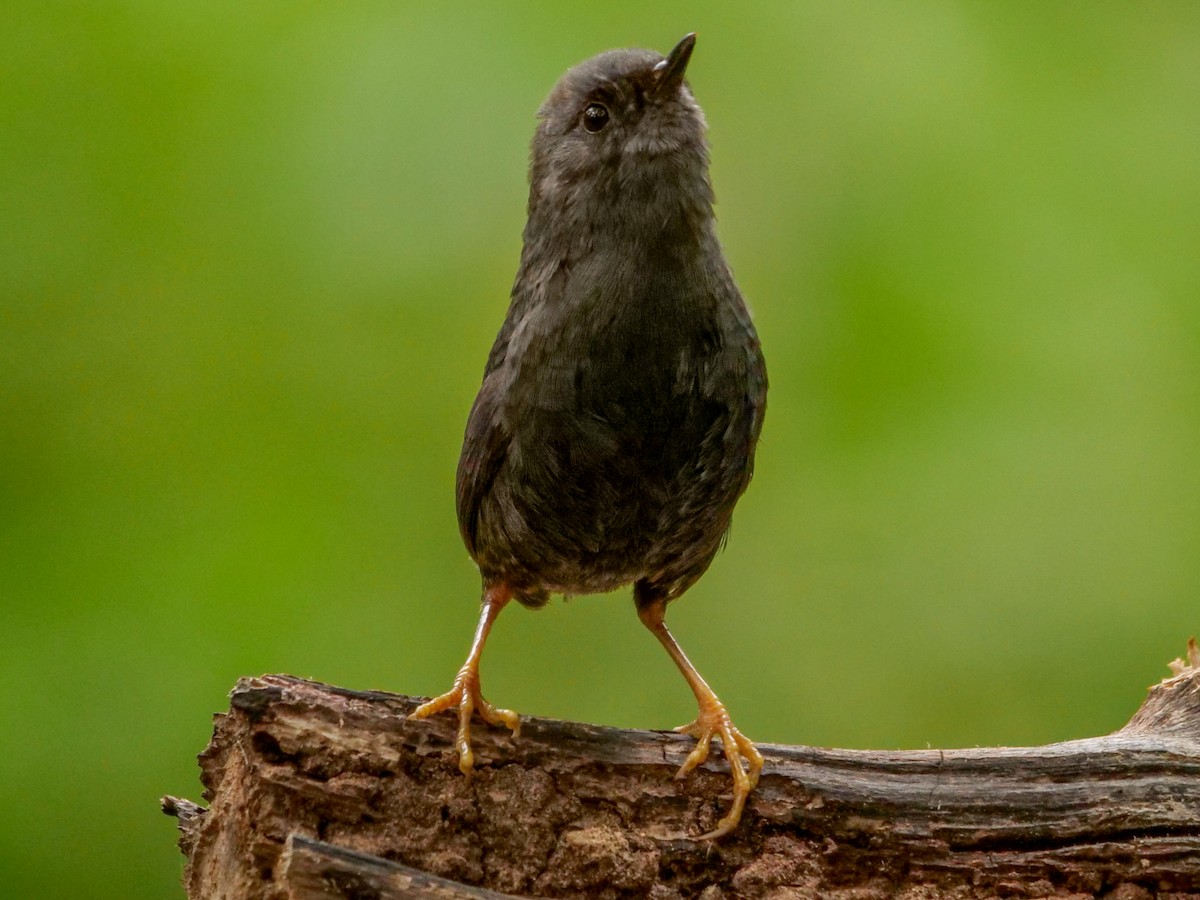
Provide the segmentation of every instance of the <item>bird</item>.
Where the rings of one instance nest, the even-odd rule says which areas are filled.
[[[449,691],[417,707],[415,719],[456,709],[459,768],[468,777],[474,769],[471,716],[519,734],[520,716],[486,702],[480,689],[479,662],[496,617],[514,599],[528,608],[542,607],[552,595],[602,594],[631,584],[638,617],[669,654],[696,696],[697,718],[676,730],[697,740],[675,777],[682,778],[707,760],[712,739],[719,738],[730,769],[734,792],[728,811],[702,839],[715,839],[735,831],[765,762],[758,748],[735,727],[724,704],[688,658],[665,624],[665,610],[702,576],[724,543],[735,505],[750,481],[766,406],[767,374],[760,341],[716,234],[705,119],[685,77],[697,38],[690,32],[666,56],[646,49],[610,49],[566,71],[541,106],[530,152],[529,195],[521,256],[505,318],[486,361],[483,379],[468,418],[455,482],[460,534],[482,577],[481,611],[470,652]]]

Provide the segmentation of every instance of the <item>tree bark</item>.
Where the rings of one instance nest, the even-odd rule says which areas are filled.
[[[190,900],[522,896],[573,897],[831,898],[837,900],[1112,897],[1116,900],[1200,900],[1200,655],[1193,640],[1175,675],[1154,686],[1128,725],[1111,735],[1038,747],[878,752],[761,744],[767,766],[736,833],[716,843],[690,838],[712,827],[728,802],[729,779],[719,754],[681,783],[671,778],[693,741],[671,733],[620,730],[552,720],[524,719],[520,737],[475,723],[477,773],[465,780],[453,760],[454,715],[407,720],[418,699],[348,690],[281,675],[241,679],[233,691],[230,712],[217,716],[212,742],[200,757],[207,810],[187,801],[164,797],[164,810],[178,817]]]

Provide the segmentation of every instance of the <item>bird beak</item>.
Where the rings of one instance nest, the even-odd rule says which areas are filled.
[[[655,71],[659,72],[659,79],[654,91],[658,93],[676,90],[683,80],[689,60],[695,45],[696,33],[689,33],[681,39],[666,58],[655,66]]]

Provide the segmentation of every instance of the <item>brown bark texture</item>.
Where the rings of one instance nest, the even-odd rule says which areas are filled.
[[[767,766],[736,833],[717,842],[694,840],[725,812],[730,782],[719,752],[684,782],[671,779],[693,742],[673,733],[629,731],[537,718],[524,719],[519,737],[475,723],[476,775],[466,780],[458,770],[453,749],[456,716],[408,720],[419,700],[393,694],[353,691],[281,675],[242,679],[232,692],[230,712],[217,716],[212,741],[200,757],[206,808],[185,800],[164,797],[163,810],[178,818],[188,897],[278,900],[501,897],[818,898],[841,900],[1107,897],[1116,900],[1200,900],[1200,656],[1193,641],[1173,676],[1154,686],[1128,725],[1110,735],[1037,747],[883,752],[761,744]]]

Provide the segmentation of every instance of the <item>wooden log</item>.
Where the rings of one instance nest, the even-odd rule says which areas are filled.
[[[762,744],[767,766],[738,831],[716,843],[691,838],[712,827],[727,805],[729,781],[719,754],[683,783],[670,778],[691,747],[691,739],[670,733],[620,730],[537,718],[524,719],[520,737],[476,723],[477,775],[466,780],[453,761],[454,716],[407,720],[418,699],[377,692],[357,692],[277,674],[239,681],[200,761],[208,808],[164,797],[164,810],[178,817],[190,900],[236,898],[557,897],[831,898],[835,900],[1112,897],[1116,900],[1200,900],[1200,655],[1193,640],[1175,675],[1154,686],[1129,724],[1111,735],[1038,747],[876,752]]]

